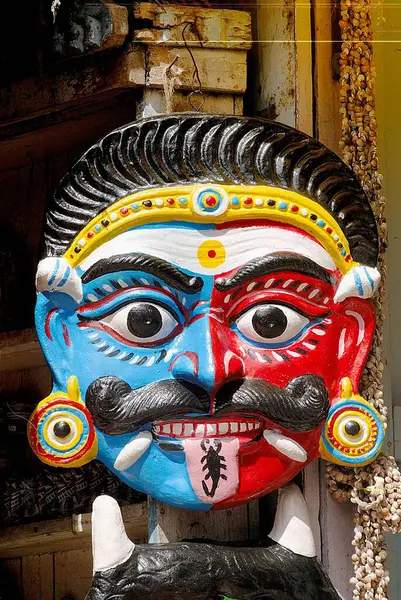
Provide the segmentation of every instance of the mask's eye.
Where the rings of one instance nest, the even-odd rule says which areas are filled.
[[[149,301],[138,300],[129,303],[111,314],[98,321],[114,331],[127,341],[139,344],[147,344],[164,341],[171,336],[179,324],[173,313],[166,306]]]
[[[266,304],[259,304],[250,308],[241,314],[236,322],[237,329],[241,333],[249,340],[254,342],[278,344],[286,342],[297,336],[310,321],[305,317],[294,310],[284,305]]]

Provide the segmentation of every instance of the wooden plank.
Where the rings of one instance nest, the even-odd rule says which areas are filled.
[[[46,364],[36,333],[35,329],[27,329],[19,331],[0,334],[0,371],[13,371],[42,366]]]
[[[257,2],[256,19],[257,53],[255,66],[256,80],[253,84],[257,92],[254,109],[261,115],[295,127],[295,112],[294,108],[296,88],[296,80],[295,23],[295,0],[285,0],[281,3],[274,0],[267,0]]]
[[[152,13],[156,25],[160,25],[161,39],[149,40],[149,33],[137,32],[137,40],[126,44],[120,54],[103,54],[100,58],[94,55],[92,63],[83,65],[74,61],[66,61],[63,67],[52,73],[47,73],[17,81],[1,91],[8,100],[0,108],[0,120],[11,121],[55,111],[71,106],[80,105],[122,90],[148,86],[162,88],[164,72],[178,54],[178,63],[182,71],[177,87],[191,90],[193,65],[189,52],[183,47],[182,26],[187,24],[185,15],[187,10],[191,15],[189,23],[197,23],[185,30],[185,36],[191,46],[199,70],[203,88],[207,90],[237,93],[245,92],[246,70],[246,49],[251,45],[250,14],[238,11],[175,7],[168,6],[162,10],[157,6],[155,10],[148,7],[144,14]],[[170,23],[175,24],[172,30]]]
[[[80,550],[75,550],[60,552],[56,553],[54,557],[54,598],[57,600],[66,597],[70,600],[83,600],[88,592],[92,578],[92,555],[85,549]]]
[[[296,55],[296,89],[295,100],[296,120],[297,128],[313,137],[313,93],[312,70],[312,52],[311,7],[310,0],[296,0],[295,7],[295,37],[296,43],[295,47]]]
[[[184,46],[182,35],[185,27],[184,37],[189,46],[197,45],[202,39],[202,48],[210,48],[249,49],[252,43],[251,18],[249,12],[223,9],[206,9],[195,6],[169,5],[167,10],[161,11],[156,3],[143,2],[135,5],[135,18],[148,20],[152,20],[152,27],[135,31],[135,39],[146,44],[158,44],[178,46]]]
[[[41,555],[34,555],[22,558],[22,572],[21,576],[23,593],[24,600],[54,600],[53,591],[54,578],[53,561],[53,554],[45,554]]]
[[[249,535],[248,512],[247,506],[243,505],[230,510],[202,513],[202,512],[178,509],[156,501],[148,499],[149,527],[149,543],[162,543],[179,541],[185,539],[211,539],[219,541],[235,541],[248,539]]]
[[[89,550],[91,542],[91,513],[87,513],[73,519],[69,518],[52,520],[11,527],[2,530],[0,537],[0,558],[7,558],[25,556],[53,552],[61,550],[85,548]],[[139,503],[121,508],[127,532],[131,539],[136,542],[142,542],[147,536],[147,514],[146,503]]]
[[[348,582],[352,575],[352,565],[351,556],[353,552],[353,548],[351,544],[353,537],[353,505],[349,502],[341,504],[334,501],[330,495],[327,486],[326,481],[322,472],[320,490],[320,521],[322,534],[321,557],[322,563],[332,582],[340,594],[344,598],[352,598],[352,585]]]
[[[56,114],[43,115],[29,121],[29,123],[21,122],[0,127],[0,172],[12,170],[41,161],[52,164],[55,158],[63,156],[70,160],[66,168],[70,167],[73,160],[90,145],[109,131],[135,118],[135,93],[131,92],[112,94],[110,98],[92,102],[88,105],[62,110]],[[60,175],[54,184],[58,183]]]
[[[198,42],[198,47],[192,47],[192,53],[198,69],[203,91],[212,91],[226,93],[244,93],[246,89],[246,66],[247,52],[238,50],[234,51],[200,48]],[[194,67],[191,56],[186,50],[162,46],[152,47],[147,48],[147,63],[146,86],[162,88],[164,73],[167,67],[178,57],[174,66],[182,71],[175,85],[180,89],[192,89],[192,79]]]
[[[22,591],[21,581],[22,579],[22,562],[20,558],[3,560],[1,565],[2,587],[0,592],[5,594],[5,599],[20,600]]]
[[[243,111],[243,101],[241,96],[235,95],[206,92],[202,98],[195,96],[193,102],[199,102],[199,100],[204,100],[202,107],[201,112],[213,114],[237,114],[241,115]],[[139,107],[140,114],[145,117],[166,112],[166,106],[165,95],[161,90],[151,89],[144,90],[144,94]],[[189,102],[190,92],[184,92],[180,90],[175,90],[172,97],[172,112],[183,112],[193,110]]]
[[[312,0],[315,26],[313,34],[315,42],[314,47],[315,56],[314,73],[314,90],[316,111],[315,118],[315,136],[333,151],[340,155],[339,142],[341,136],[341,122],[339,110],[339,82],[334,77],[332,62],[333,58],[332,35],[332,7],[330,3],[323,3],[316,0]]]
[[[93,101],[95,97],[100,97],[113,92],[145,85],[145,51],[144,46],[128,44],[125,52],[116,58],[112,53],[93,57],[93,63],[83,66],[80,61],[67,62],[64,68],[54,73],[48,73],[14,82],[8,89],[2,89],[2,93],[6,96],[8,101],[3,103],[0,108],[0,120],[11,121],[55,111],[66,107]]]
[[[50,394],[52,387],[52,379],[50,370],[47,365],[44,366],[28,369],[21,370],[21,390],[24,394],[29,395],[29,399],[32,404],[32,409],[36,403],[37,403]]]
[[[315,41],[314,49],[315,55],[314,72],[315,118],[315,136],[337,154],[340,154],[338,145],[341,135],[341,127],[339,109],[339,83],[334,78],[332,62],[333,49],[332,40],[332,6],[328,3],[321,3],[316,0],[313,3],[314,19],[314,30],[313,34]],[[352,597],[352,586],[348,583],[352,574],[352,548],[351,543],[353,536],[353,507],[351,503],[341,504],[336,503],[329,494],[324,474],[325,465],[321,462],[320,475],[320,508],[319,515],[321,527],[321,560],[335,587],[344,598]]]

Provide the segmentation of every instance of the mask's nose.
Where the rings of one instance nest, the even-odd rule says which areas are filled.
[[[242,379],[245,374],[244,364],[241,357],[236,354],[234,349],[230,349],[230,332],[228,326],[215,320],[208,314],[189,325],[182,340],[183,345],[186,349],[175,357],[170,367],[170,371],[176,379],[185,381],[202,388],[212,397],[222,385],[234,379]]]

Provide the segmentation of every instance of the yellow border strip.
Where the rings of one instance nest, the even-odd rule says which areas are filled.
[[[295,226],[310,234],[321,243],[331,256],[334,262],[343,274],[356,265],[350,254],[348,242],[336,221],[321,205],[295,192],[279,188],[264,186],[229,186],[209,184],[178,187],[168,187],[142,191],[125,197],[117,201],[95,217],[76,237],[64,255],[71,265],[76,267],[94,250],[105,242],[134,227],[151,223],[165,223],[173,221],[218,224],[243,220],[265,219]],[[199,197],[205,190],[218,200],[215,212],[204,204],[199,205]]]

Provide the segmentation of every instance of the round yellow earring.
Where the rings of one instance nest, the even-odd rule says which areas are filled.
[[[81,398],[78,382],[76,376],[71,376],[67,385],[67,393],[61,392],[54,392],[40,402],[31,416],[28,428],[28,439],[32,449],[41,461],[52,466],[67,467],[76,467],[84,465],[96,457],[98,447],[96,434],[91,416]]]
[[[324,459],[337,464],[352,467],[357,467],[365,465],[373,461],[380,451],[384,441],[385,433],[385,426],[381,417],[377,410],[361,396],[353,391],[351,380],[347,377],[341,380],[341,395],[339,401],[332,406],[329,412],[328,418],[323,429],[320,444],[320,456]]]

